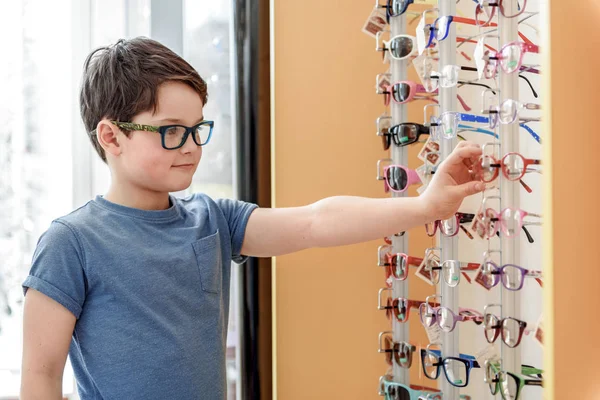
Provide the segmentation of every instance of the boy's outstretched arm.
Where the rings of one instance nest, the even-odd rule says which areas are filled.
[[[250,215],[241,254],[259,257],[269,257],[290,253],[312,247],[327,247],[353,244],[382,238],[439,219],[449,218],[457,211],[465,197],[484,190],[484,185],[472,179],[470,168],[478,159],[481,154],[481,149],[479,145],[467,141],[459,143],[453,152],[438,168],[426,191],[418,197],[376,199],[344,196],[326,198],[308,206],[276,209],[257,209]]]

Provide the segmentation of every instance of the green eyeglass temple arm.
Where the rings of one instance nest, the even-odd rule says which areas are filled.
[[[537,375],[541,376],[543,374],[543,370],[527,365],[522,365],[521,368],[521,374],[530,376],[533,375]],[[491,365],[495,371],[495,372],[499,372],[500,368],[500,364],[496,362],[490,362]]]
[[[147,125],[131,123],[127,122],[111,121],[114,125],[122,129],[137,131],[159,132],[160,127],[156,126]]]
[[[531,366],[526,365],[522,365],[521,372],[524,375],[541,375],[543,374],[543,370],[535,368]]]

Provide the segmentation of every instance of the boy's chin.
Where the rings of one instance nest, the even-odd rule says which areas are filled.
[[[180,178],[178,179],[172,179],[167,182],[163,182],[159,185],[155,185],[155,190],[159,192],[166,192],[170,193],[182,191],[187,189],[191,186],[192,182],[192,177],[185,179]]]
[[[191,178],[188,182],[176,183],[171,183],[167,185],[168,187],[168,192],[175,192],[182,191],[188,189],[191,185],[192,181]]]

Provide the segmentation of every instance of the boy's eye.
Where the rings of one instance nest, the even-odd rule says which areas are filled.
[[[181,135],[181,134],[185,129],[181,127],[170,127],[166,130],[166,134],[170,136],[176,136]]]

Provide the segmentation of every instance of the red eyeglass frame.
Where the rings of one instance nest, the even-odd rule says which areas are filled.
[[[410,314],[410,309],[415,307],[418,311],[421,304],[427,304],[427,302],[423,301],[412,300],[404,298],[396,298],[388,297],[386,301],[386,306],[383,306],[386,312],[386,316],[390,322],[394,316],[398,322],[403,323],[409,320]],[[405,309],[405,318],[401,319],[398,315],[403,314],[400,309],[400,304],[401,300],[404,303],[403,306]],[[438,307],[440,306],[439,302],[430,304],[434,307]],[[393,311],[397,310],[397,312]]]
[[[423,262],[423,258],[409,256],[403,253],[396,253],[394,254],[388,253],[385,254],[386,259],[386,263],[384,264],[387,287],[391,287],[391,283],[387,283],[392,276],[397,280],[402,281],[407,280],[409,268],[407,268],[403,276],[399,276],[395,274],[393,269],[397,267],[398,257],[405,258],[407,267],[413,266],[414,267],[418,267]]]
[[[503,156],[500,161],[491,155],[487,155],[484,157],[488,157],[494,162],[489,165],[494,168],[493,178],[486,180],[483,176],[483,169],[481,165],[483,157],[479,158],[478,162],[473,165],[473,172],[476,178],[485,183],[490,183],[499,177],[499,170],[501,169],[505,178],[510,181],[519,181],[528,193],[532,193],[532,190],[522,179],[527,171],[527,167],[533,165],[540,165],[543,163],[538,159],[529,159],[516,152],[510,152]],[[508,173],[504,161],[508,156],[519,156],[523,161],[523,170],[520,176],[516,178],[511,178]]]

